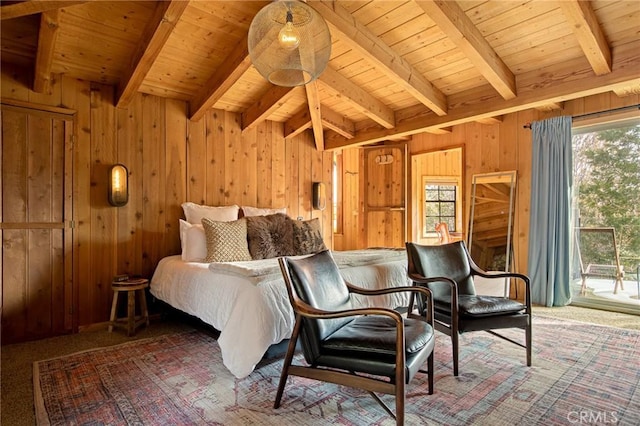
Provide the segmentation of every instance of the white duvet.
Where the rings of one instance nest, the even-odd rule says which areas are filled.
[[[235,377],[241,378],[250,374],[270,346],[290,337],[294,323],[294,317],[277,259],[227,263],[205,263],[185,262],[177,255],[161,259],[151,280],[150,291],[157,298],[180,310],[197,317],[221,332],[218,339],[224,364]],[[405,250],[373,249],[374,250],[334,251],[333,256],[347,282],[366,288],[376,288],[409,285],[406,270],[406,254]],[[395,307],[407,303],[408,293],[374,297],[354,296],[357,304],[361,306],[381,305]]]

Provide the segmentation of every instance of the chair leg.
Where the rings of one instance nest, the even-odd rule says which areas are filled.
[[[531,366],[532,364],[532,329],[531,318],[529,318],[529,322],[525,330],[526,352],[526,356],[527,366]]]
[[[293,354],[294,356],[298,336],[301,328],[302,319],[298,314],[296,321],[288,347],[286,355],[284,361],[280,378],[277,392],[276,397],[274,404],[274,409],[279,408],[284,389],[288,378],[288,374],[289,368],[292,362]]]
[[[434,353],[432,352],[430,356],[428,358],[428,395],[432,395],[434,391]]]
[[[452,348],[453,356],[453,372],[454,376],[458,376],[459,346],[459,334],[456,330],[452,330],[451,333]]]
[[[395,385],[396,387],[396,393],[395,397],[396,401],[396,422],[397,426],[404,426],[405,401],[405,380],[397,380]]]

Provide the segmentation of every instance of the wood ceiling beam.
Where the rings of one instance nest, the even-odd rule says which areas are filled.
[[[450,97],[450,111],[446,117],[438,117],[432,113],[408,119],[400,123],[393,129],[371,129],[359,131],[352,140],[333,135],[325,140],[325,149],[331,150],[364,145],[387,140],[394,135],[406,136],[465,123],[497,115],[514,113],[518,111],[537,108],[553,103],[558,103],[573,99],[581,98],[609,91],[613,91],[640,84],[640,76],[637,71],[640,67],[640,40],[615,47],[613,53],[614,60],[611,73],[596,76],[590,66],[586,68],[582,58],[526,73],[518,76],[518,97],[511,100],[500,99],[491,88],[475,89]]]
[[[314,1],[311,5],[327,21],[333,36],[338,36],[340,40],[359,53],[368,61],[375,65],[377,69],[438,115],[447,115],[447,97],[411,65],[365,26],[357,21],[350,13],[334,1]]]
[[[295,89],[301,89],[298,87],[289,87],[277,86],[273,85],[264,95],[262,95],[259,101],[252,105],[245,111],[241,113],[242,123],[242,131],[255,127],[257,124],[267,119],[275,111],[285,104],[290,96],[294,93]]]
[[[612,57],[610,48],[589,1],[577,0],[566,0],[558,2],[582,49],[594,72],[598,75],[605,74],[611,72],[612,62]]]
[[[87,1],[63,1],[47,0],[43,1],[39,0],[32,0],[9,4],[3,4],[0,8],[0,20],[10,19],[27,16],[39,13],[56,10],[66,7],[87,3]]]
[[[615,89],[614,92],[618,97],[623,97],[640,94],[640,84],[633,86],[629,86],[621,88]]]
[[[38,38],[38,44],[36,56],[33,91],[39,93],[48,93],[50,89],[51,71],[55,49],[56,42],[59,31],[59,10],[55,10],[47,11],[42,13],[40,19],[40,26]]]
[[[191,102],[192,108],[190,120],[197,121],[203,117],[208,109],[212,108],[224,95],[243,75],[251,66],[251,59],[249,55],[247,37],[245,37],[236,45],[232,52],[222,63],[223,66],[219,66],[216,71],[208,80],[200,92],[201,94]]]
[[[417,1],[418,4],[454,44],[456,44],[476,68],[504,99],[512,99],[516,97],[516,87],[515,76],[482,35],[457,2],[449,0],[430,0],[426,1]]]
[[[536,108],[537,110],[545,112],[553,111],[557,110],[561,110],[565,107],[563,102],[552,102],[554,103],[549,103],[545,105]]]
[[[387,129],[395,128],[395,114],[393,110],[339,73],[328,66],[323,73],[319,76],[319,81],[324,84],[325,88],[334,95],[339,96],[349,101],[354,108]]]
[[[320,97],[318,91],[318,84],[317,80],[315,80],[305,85],[305,89],[307,96],[307,102],[311,120],[315,143],[317,151],[324,151],[324,138],[321,111]]]
[[[126,107],[132,100],[174,29],[176,24],[189,4],[189,0],[172,0],[170,1],[161,1],[157,3],[153,16],[146,26],[131,63],[122,79],[118,89],[118,95],[116,99],[116,107]]]
[[[309,108],[305,107],[286,121],[284,125],[284,138],[291,138],[301,133],[305,130],[309,129],[312,125]]]
[[[495,124],[499,124],[503,122],[503,117],[501,116],[498,116],[494,117],[490,117],[482,118],[475,121],[481,124],[491,125]]]
[[[332,130],[346,138],[351,140],[355,135],[355,123],[342,115],[323,105],[321,105],[321,112],[322,124],[326,127]]]

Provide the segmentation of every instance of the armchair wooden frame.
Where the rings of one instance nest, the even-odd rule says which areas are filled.
[[[366,390],[400,426],[404,424],[405,399],[405,385],[410,379],[407,375],[405,365],[405,335],[403,314],[395,309],[376,307],[360,308],[330,312],[318,309],[304,302],[298,295],[294,288],[286,258],[280,258],[279,262],[291,303],[295,313],[295,324],[285,358],[275,401],[274,408],[279,408],[288,376],[292,375]],[[387,378],[361,375],[354,371],[341,370],[319,365],[291,365],[299,336],[304,325],[303,318],[318,319],[329,319],[364,315],[381,315],[393,319],[396,327],[395,376]],[[414,297],[410,298],[411,302],[407,309],[406,317],[425,321],[433,327],[434,323],[431,292],[426,288],[406,286],[371,290],[357,287],[347,283],[348,292],[368,296],[373,296],[404,292],[418,293],[425,297],[429,306],[423,315],[417,315],[412,307]],[[432,351],[427,360],[428,370],[417,370],[428,375],[428,393],[433,395],[434,383],[434,356]],[[396,414],[374,393],[395,395]]]
[[[450,336],[452,343],[453,371],[456,377],[459,373],[459,334],[463,332],[476,331],[484,331],[526,349],[526,365],[531,367],[532,359],[532,315],[530,285],[530,279],[527,275],[511,272],[497,273],[493,272],[490,274],[480,269],[471,258],[463,242],[451,243],[462,245],[470,267],[471,277],[477,276],[494,279],[504,278],[520,280],[524,286],[524,314],[511,318],[505,315],[503,324],[498,324],[494,319],[501,316],[482,318],[465,322],[462,328],[460,324],[459,299],[459,290],[457,281],[445,276],[426,277],[418,273],[410,247],[414,243],[407,243],[408,267],[408,276],[415,285],[423,286],[433,283],[445,283],[449,285],[450,291],[450,302],[449,309],[450,315],[436,312],[434,321],[435,329]],[[525,343],[512,339],[493,330],[504,328],[517,328],[524,328],[525,334]]]

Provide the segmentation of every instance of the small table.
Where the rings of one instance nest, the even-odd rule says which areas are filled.
[[[144,278],[134,278],[123,281],[112,281],[112,288],[114,292],[109,327],[108,331],[111,333],[114,327],[124,327],[127,331],[127,335],[131,336],[140,325],[144,324],[149,325],[149,318],[146,300],[145,290],[149,285],[148,279]],[[120,292],[127,292],[127,298],[128,302],[127,307],[127,318],[116,318],[118,301]],[[140,297],[139,301],[141,310],[141,315],[136,318],[135,311],[135,295],[138,291]]]

